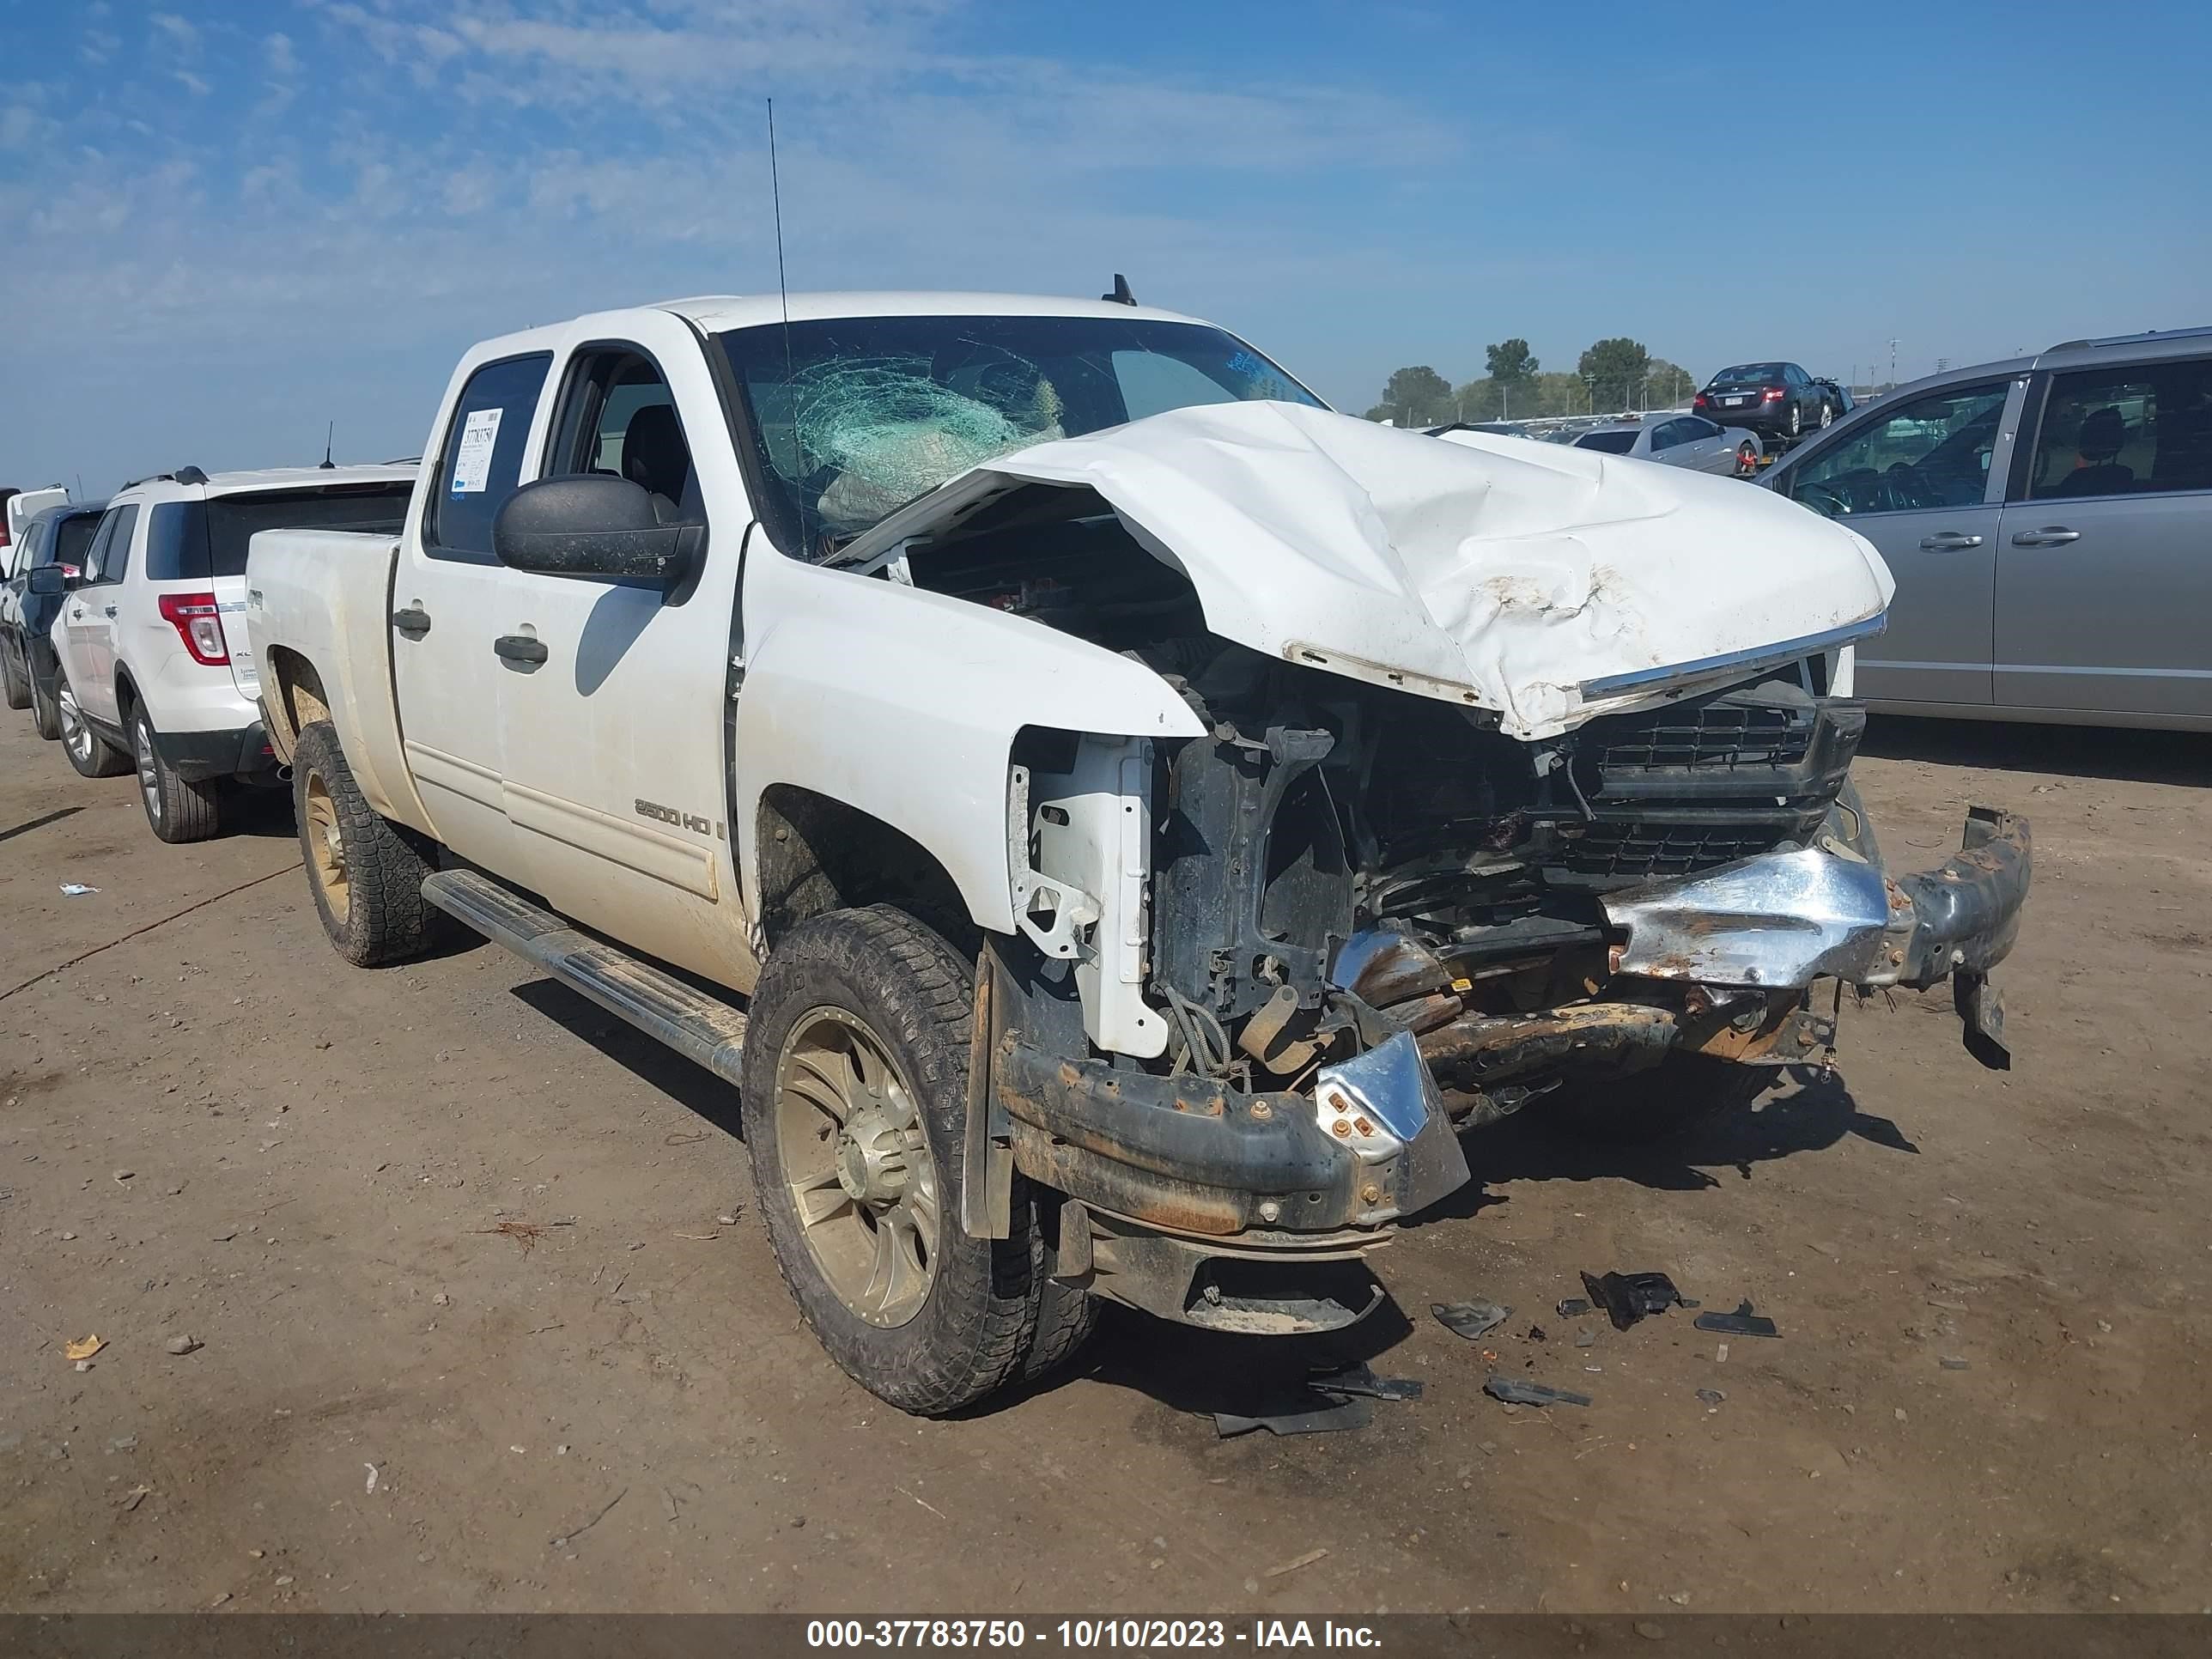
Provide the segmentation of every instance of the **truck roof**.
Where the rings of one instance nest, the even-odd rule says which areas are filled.
[[[793,292],[787,296],[788,315],[793,321],[857,317],[951,315],[991,315],[1073,317],[1193,322],[1200,319],[1152,307],[1064,296],[927,290]],[[711,332],[780,322],[785,315],[786,297],[771,295],[698,296],[661,301],[648,308],[673,312]]]

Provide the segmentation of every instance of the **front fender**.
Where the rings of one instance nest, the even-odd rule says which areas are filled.
[[[771,556],[746,590],[744,662],[735,718],[733,823],[748,914],[763,915],[758,882],[760,796],[775,784],[801,787],[867,813],[909,836],[945,866],[976,925],[1002,933],[1014,931],[1006,799],[1010,750],[1020,729],[1032,726],[1115,737],[1197,737],[1204,728],[1168,684],[1143,665],[1034,622],[876,577],[822,568]]]

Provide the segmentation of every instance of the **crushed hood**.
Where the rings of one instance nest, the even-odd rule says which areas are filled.
[[[1769,492],[1735,481],[1562,446],[1469,432],[1431,437],[1297,404],[1245,403],[1186,409],[996,457],[892,514],[848,550],[862,563],[886,556],[908,538],[938,537],[1009,493],[1043,486],[1095,491],[1149,551],[1188,575],[1212,632],[1268,654],[1495,713],[1505,733],[1527,739],[1559,735],[1592,717],[1875,632],[1894,587],[1887,569],[1866,539]]]

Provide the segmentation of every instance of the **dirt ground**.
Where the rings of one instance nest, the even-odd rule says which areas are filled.
[[[945,1613],[2204,1608],[2212,1605],[2212,743],[2200,738],[1880,724],[1860,777],[1893,865],[1940,860],[1972,800],[2030,813],[2039,867],[2022,945],[2004,974],[2018,1069],[1986,1073],[1962,1052],[1946,994],[1845,1010],[1842,1070],[1679,1145],[1638,1150],[1548,1139],[1532,1111],[1468,1142],[1478,1182],[1379,1258],[1394,1299],[1346,1348],[1427,1388],[1352,1435],[1218,1440],[1208,1414],[1313,1355],[1111,1316],[1073,1379],[964,1421],[908,1420],[846,1382],[802,1328],[767,1255],[729,1091],[488,945],[384,972],[348,969],[319,936],[282,806],[198,848],[155,843],[127,780],[86,782],[13,715],[0,729],[0,1609],[741,1610]],[[1678,1310],[1624,1333],[1552,1309],[1604,1269],[1663,1269],[1710,1307],[1751,1297],[1783,1335],[1720,1345]],[[1589,1409],[1508,1410],[1480,1394],[1486,1346],[1503,1369],[1591,1394]],[[1480,1296],[1516,1310],[1507,1328],[1472,1346],[1432,1321],[1429,1304]],[[64,1345],[96,1334],[106,1345],[81,1369]]]

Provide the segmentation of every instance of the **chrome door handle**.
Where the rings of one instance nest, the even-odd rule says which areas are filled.
[[[1980,546],[1984,538],[1981,535],[1952,532],[1945,532],[1934,534],[1923,539],[1919,544],[1921,550],[1933,551],[1965,550]]]
[[[2020,532],[2011,538],[2014,545],[2025,547],[2039,547],[2062,545],[2079,540],[2081,532],[2062,526],[2045,526],[2038,530]]]

